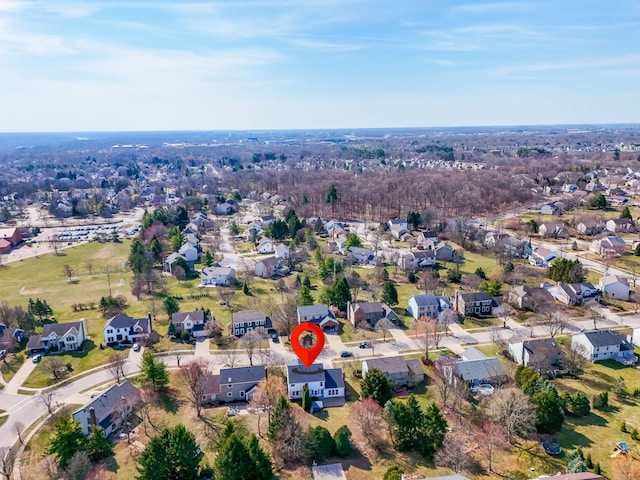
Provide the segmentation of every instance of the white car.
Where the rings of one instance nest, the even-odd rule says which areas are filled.
[[[494,388],[492,385],[488,384],[480,384],[470,389],[472,393],[476,393],[482,395],[490,395],[494,393]]]

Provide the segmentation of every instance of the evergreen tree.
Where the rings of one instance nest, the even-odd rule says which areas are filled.
[[[274,442],[277,438],[279,432],[281,431],[288,416],[288,411],[290,407],[288,400],[284,397],[280,397],[275,407],[271,413],[271,416],[268,430],[267,437],[269,441]]]
[[[599,209],[603,210],[606,209],[607,205],[607,201],[605,196],[601,193],[597,193],[589,200],[588,204],[590,208],[595,209]]]
[[[335,444],[335,450],[337,455],[342,458],[347,458],[352,454],[353,450],[351,440],[352,434],[349,428],[345,425],[342,425],[336,432],[334,436]]]
[[[633,219],[632,215],[628,206],[625,206],[622,211],[620,215],[620,218],[623,219],[628,219],[632,220]]]
[[[475,271],[474,273],[480,278],[484,280],[488,279],[487,278],[487,276],[484,270],[480,267],[478,267]]]
[[[536,393],[531,397],[531,401],[537,408],[538,420],[536,426],[538,432],[552,434],[557,432],[561,429],[564,419],[564,415],[561,400],[556,392],[548,391],[540,391]]]
[[[142,356],[142,362],[140,368],[140,373],[139,377],[142,383],[151,384],[155,391],[166,387],[169,383],[169,379],[165,364],[162,360],[154,356],[151,352],[145,351]]]
[[[170,428],[166,428],[158,435],[152,438],[140,455],[137,468],[139,475],[138,480],[197,480],[199,476],[199,464],[201,459],[195,437],[182,423]]]
[[[80,451],[84,442],[84,438],[80,424],[77,420],[73,420],[68,416],[62,416],[54,423],[52,436],[46,453],[54,455],[56,462],[61,469],[65,469],[69,462],[76,452]]]
[[[215,262],[214,256],[213,255],[210,251],[206,251],[203,256],[202,258],[202,262],[205,267],[211,267]]]
[[[314,303],[314,299],[312,295],[311,294],[309,287],[303,285],[300,289],[299,293],[298,304],[300,306],[313,305]]]
[[[254,472],[253,477],[247,477],[248,480],[271,480],[275,479],[275,475],[273,473],[273,465],[270,457],[260,446],[257,437],[252,434],[247,442],[247,447],[250,458],[254,468]]]
[[[343,277],[341,277],[334,282],[331,286],[326,289],[324,297],[325,296],[328,303],[338,308],[339,311],[346,311],[347,303],[352,300],[351,293],[347,280]]]
[[[553,280],[568,283],[580,283],[584,281],[585,275],[582,264],[578,259],[574,260],[570,260],[566,258],[560,258],[555,260],[553,264],[548,269],[548,277]]]
[[[362,243],[358,235],[354,233],[350,233],[347,237],[346,241],[345,242],[345,248],[354,247],[361,247]]]
[[[375,368],[371,368],[367,372],[361,383],[362,393],[362,398],[371,398],[382,407],[393,397],[392,389],[386,376],[379,370]]]
[[[308,384],[305,383],[302,390],[302,400],[301,404],[304,411],[309,412],[311,408],[312,403]]]
[[[149,251],[151,254],[155,263],[160,263],[162,259],[162,248],[161,244],[155,234],[149,244]]]
[[[319,426],[314,427],[309,427],[306,434],[305,443],[305,458],[309,463],[312,461],[319,461],[330,457],[334,454],[335,448],[335,442],[330,433],[325,427]]]
[[[404,472],[398,467],[394,465],[394,466],[389,467],[386,471],[383,477],[383,480],[402,480]]]
[[[243,293],[244,295],[248,295],[250,294],[249,287],[246,281],[243,284]]]
[[[391,281],[388,280],[384,283],[381,298],[381,302],[382,302],[392,307],[398,304],[398,295],[397,290],[395,284]]]
[[[84,448],[88,454],[91,460],[95,462],[113,455],[113,444],[107,437],[102,429],[102,428],[96,426],[86,438]]]
[[[447,278],[450,282],[455,283],[460,283],[460,282],[462,278],[462,272],[458,269],[460,268],[457,268],[453,269],[448,269],[447,272]]]
[[[163,304],[164,308],[170,320],[173,314],[179,312],[180,307],[178,302],[175,298],[171,296],[168,296],[164,299]]]
[[[483,281],[479,287],[479,290],[487,292],[490,296],[495,297],[501,296],[502,292],[501,293],[502,285],[500,281],[494,279],[489,281]]]
[[[411,211],[409,211],[406,219],[408,224],[413,230],[417,230],[422,222],[421,216],[419,212]]]

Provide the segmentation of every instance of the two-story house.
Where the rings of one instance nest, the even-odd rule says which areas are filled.
[[[133,318],[124,314],[119,314],[108,319],[103,329],[105,343],[109,346],[125,343],[142,343],[147,339],[152,329],[151,313],[145,318]]]
[[[27,348],[30,355],[37,352],[63,352],[79,350],[86,338],[86,329],[84,319],[76,322],[71,322],[56,324],[44,324],[42,334],[38,335],[31,335],[28,341]]]
[[[433,318],[437,318],[440,311],[440,303],[434,294],[429,293],[427,294],[420,294],[411,296],[408,301],[408,312],[416,319],[428,317]]]
[[[173,313],[171,317],[171,323],[176,334],[179,335],[186,331],[190,333],[194,337],[202,337],[207,335],[206,328],[206,323],[212,319],[205,315],[205,311],[197,310],[195,311]]]
[[[486,292],[461,293],[455,292],[453,310],[464,316],[485,317],[489,317],[493,316],[494,299]]]
[[[508,340],[508,351],[511,357],[516,363],[533,368],[542,375],[547,374],[551,371],[561,369],[562,351],[556,341],[552,338],[524,339],[518,335]]]
[[[83,435],[89,435],[94,427],[99,426],[104,431],[107,436],[114,433],[134,410],[138,404],[140,399],[140,393],[138,389],[132,385],[128,380],[120,384],[113,385],[73,413],[72,419],[79,421]]]
[[[624,335],[615,333],[610,330],[600,330],[583,332],[572,336],[571,341],[572,347],[580,346],[586,358],[592,362],[609,359],[613,359],[621,363],[629,365],[635,365],[637,359],[633,351],[633,347],[629,343]]]
[[[273,256],[262,259],[254,264],[254,274],[261,278],[270,278],[275,276],[280,266],[280,260],[274,256]]]
[[[569,284],[562,282],[558,282],[556,286],[550,285],[546,288],[553,298],[566,305],[580,305],[589,300],[599,301],[600,295],[599,290],[590,283],[586,282]]]
[[[540,235],[546,238],[567,238],[570,236],[569,232],[567,228],[564,224],[557,222],[547,222],[540,225],[538,231]]]
[[[201,284],[204,286],[224,286],[229,285],[235,281],[235,272],[234,268],[230,267],[210,266],[212,267],[204,267],[201,272]]]
[[[324,331],[337,332],[339,324],[333,312],[328,307],[326,304],[320,304],[316,305],[300,306],[297,309],[298,323],[309,322],[319,325]]]
[[[554,300],[553,296],[544,288],[529,287],[524,285],[512,288],[507,294],[507,300],[509,304],[514,306],[519,309],[526,310],[536,310],[536,307],[545,304],[551,304]]]
[[[599,255],[604,258],[608,258],[619,257],[623,255],[627,249],[626,241],[618,236],[608,236],[603,238],[594,240],[589,247],[590,251]]]
[[[347,318],[352,324],[356,328],[365,323],[371,328],[375,328],[378,321],[384,318],[388,319],[395,325],[397,325],[399,319],[395,312],[388,306],[380,302],[349,302],[347,305]]]
[[[345,260],[349,263],[353,265],[373,266],[377,266],[382,264],[380,257],[376,256],[372,250],[365,248],[352,246],[347,248]]]
[[[398,262],[399,266],[405,271],[416,271],[423,270],[434,267],[436,264],[436,253],[432,250],[425,250],[421,251],[414,251],[399,257]]]
[[[419,360],[415,359],[406,360],[403,356],[393,356],[391,357],[381,357],[364,360],[362,362],[362,375],[365,376],[370,369],[375,368],[383,373],[395,391],[405,387],[412,387],[424,380],[424,371]]]
[[[576,230],[582,235],[590,236],[597,235],[601,233],[605,230],[605,224],[601,222],[595,221],[585,221],[580,223],[576,226]]]
[[[268,333],[268,331],[272,329],[272,323],[270,319],[263,310],[257,310],[255,311],[246,311],[234,312],[232,315],[232,321],[230,327],[231,334],[237,337],[241,337],[242,336],[250,331],[254,330],[262,334]]]
[[[314,363],[308,368],[303,365],[297,358],[287,365],[287,381],[288,395],[289,399],[301,399],[304,385],[308,386],[310,395],[312,399],[316,399],[321,402],[323,407],[341,406],[345,404],[345,385],[343,372],[341,368],[335,368],[325,369],[321,363]]]
[[[263,254],[274,253],[274,243],[272,239],[266,237],[261,239],[260,240],[256,245],[256,249],[258,253]]]
[[[625,277],[621,277],[614,275],[607,275],[602,277],[599,281],[598,287],[603,295],[613,298],[627,301],[629,298],[630,291],[628,279]]]
[[[613,233],[633,233],[637,231],[635,223],[633,220],[625,218],[615,218],[607,221],[605,225],[607,230]]]
[[[528,259],[530,264],[537,267],[546,267],[550,265],[553,259],[557,258],[557,253],[542,247],[536,247],[529,255]]]
[[[243,367],[238,367],[221,369],[219,376],[219,395],[215,396],[218,401],[223,402],[250,401],[253,397],[259,383],[266,378],[266,370],[264,366],[247,366]]]

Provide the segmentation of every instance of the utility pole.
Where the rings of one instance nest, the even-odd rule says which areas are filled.
[[[112,297],[112,294],[110,280],[110,271],[109,266],[106,266],[105,269],[107,275],[108,289],[109,293],[109,297]]]

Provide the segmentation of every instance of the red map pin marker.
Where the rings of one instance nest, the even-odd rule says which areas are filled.
[[[298,357],[307,368],[311,366],[323,349],[325,340],[323,331],[319,325],[309,322],[303,322],[296,327],[291,333],[291,346]],[[313,336],[315,336],[315,344],[313,341]]]

